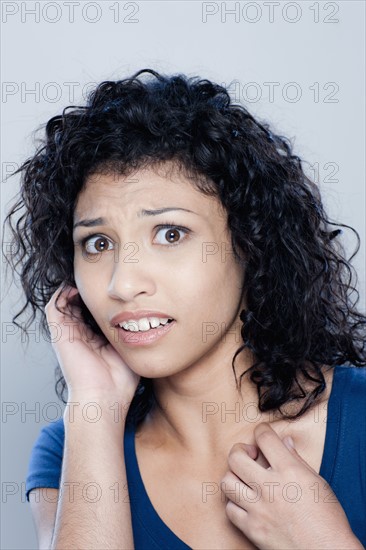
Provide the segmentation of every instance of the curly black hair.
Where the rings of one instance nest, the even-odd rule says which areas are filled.
[[[323,368],[348,363],[360,367],[366,366],[366,317],[355,309],[360,296],[353,283],[354,270],[350,262],[359,249],[360,241],[357,231],[347,225],[331,222],[326,216],[319,189],[304,173],[301,159],[293,153],[293,146],[288,138],[275,134],[268,123],[256,120],[243,105],[234,103],[227,88],[207,80],[182,74],[164,75],[150,69],[142,69],[124,80],[102,82],[88,95],[85,106],[69,106],[45,123],[45,136],[33,157],[24,162],[14,174],[21,173],[21,186],[18,199],[4,220],[11,230],[11,254],[6,256],[7,262],[19,276],[26,298],[25,306],[11,319],[25,334],[40,310],[42,332],[50,338],[44,307],[61,283],[74,286],[72,226],[74,206],[88,176],[99,173],[124,174],[169,161],[189,175],[200,191],[218,198],[226,210],[234,254],[239,259],[245,257],[245,288],[247,308],[240,311],[242,344],[233,357],[232,366],[238,389],[243,375],[248,374],[257,386],[260,412],[278,409],[288,420],[298,418],[315,403],[326,387]],[[145,417],[154,402],[153,381],[142,377],[130,408],[129,416],[137,424]],[[347,261],[343,246],[337,236],[343,230],[331,230],[330,225],[350,228],[356,235],[358,243],[355,253]],[[238,378],[235,371],[235,358],[246,346],[253,354],[256,362]],[[55,392],[64,403],[65,381],[57,363]],[[281,405],[305,398],[303,405],[295,415],[282,413]],[[82,316],[95,333],[103,334],[84,303]],[[15,321],[29,305],[33,313],[25,327]],[[300,380],[310,381],[312,391],[304,391]],[[356,301],[351,302],[352,291],[356,293]],[[22,214],[15,223],[17,211]]]

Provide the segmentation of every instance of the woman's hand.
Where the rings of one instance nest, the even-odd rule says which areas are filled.
[[[137,387],[140,376],[133,372],[123,360],[104,335],[97,335],[83,322],[81,314],[81,308],[76,305],[78,289],[74,287],[68,286],[62,292],[61,285],[54,293],[44,309],[51,334],[52,344],[67,384],[69,396],[85,397],[87,399],[93,397],[106,397],[111,400],[119,399],[123,404],[131,401]],[[60,295],[57,306],[65,312],[61,314],[55,307],[56,298]],[[64,308],[68,303],[68,310]],[[69,315],[71,310],[73,316]]]
[[[263,423],[256,427],[254,434],[259,450],[254,446],[238,443],[233,446],[229,454],[228,461],[230,469],[222,480],[222,489],[229,500],[226,507],[226,513],[231,522],[238,528],[260,549],[282,550],[309,549],[327,549],[344,548],[348,550],[360,550],[364,548],[352,532],[344,510],[326,481],[307,464],[290,444],[287,438],[281,439],[268,423]]]

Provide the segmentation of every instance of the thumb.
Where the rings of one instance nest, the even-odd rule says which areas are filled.
[[[286,436],[282,441],[290,451],[295,451],[297,455],[297,451],[296,451],[294,442],[291,436]]]
[[[295,444],[291,436],[286,436],[282,441],[289,450],[291,453],[293,455],[309,469],[314,473],[318,475],[315,471],[300,455],[297,451],[295,447]]]
[[[285,436],[282,441],[289,450],[290,451],[292,455],[296,456],[300,461],[305,462],[302,458],[297,452],[294,441],[291,436]]]

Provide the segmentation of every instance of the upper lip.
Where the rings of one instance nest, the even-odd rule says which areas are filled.
[[[163,318],[173,319],[174,318],[170,315],[160,312],[153,311],[149,310],[138,310],[134,311],[126,311],[118,314],[114,316],[111,320],[111,325],[116,326],[121,323],[126,322],[130,320],[138,320],[142,318],[148,317],[152,317]]]

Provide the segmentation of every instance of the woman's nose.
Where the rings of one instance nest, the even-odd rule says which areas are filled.
[[[108,288],[108,295],[112,298],[120,299],[127,302],[131,301],[139,294],[144,293],[148,295],[154,294],[155,290],[154,272],[137,250],[130,246],[117,255],[115,255],[112,274]]]

